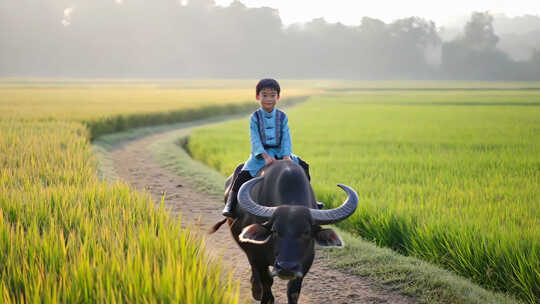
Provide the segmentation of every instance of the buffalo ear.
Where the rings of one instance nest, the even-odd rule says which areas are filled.
[[[334,230],[330,229],[321,229],[315,232],[315,239],[318,244],[325,247],[343,247],[344,243],[341,238]]]
[[[242,231],[239,236],[239,242],[246,242],[256,244],[264,244],[270,239],[271,235],[271,231],[265,227],[259,224],[253,224],[245,227]]]

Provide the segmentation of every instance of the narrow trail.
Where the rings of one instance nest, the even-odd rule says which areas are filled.
[[[165,205],[176,216],[181,214],[183,225],[195,225],[205,233],[213,224],[222,219],[221,212],[223,205],[223,200],[198,192],[190,180],[176,175],[161,166],[151,158],[149,147],[153,142],[174,131],[145,137],[120,144],[110,152],[115,171],[119,178],[127,182],[133,187],[139,190],[147,190],[156,202],[160,202],[162,195],[166,193]],[[366,278],[329,268],[325,261],[324,250],[317,250],[314,264],[304,280],[299,303],[318,303],[333,304],[356,303],[417,303],[411,298],[400,294]],[[256,303],[251,297],[251,289],[249,281],[251,274],[247,259],[242,251],[236,245],[226,224],[219,231],[206,237],[207,249],[210,254],[215,257],[223,256],[222,263],[227,269],[235,269],[235,277],[241,281],[240,292],[241,303]],[[276,299],[276,303],[287,303],[286,294],[286,282],[276,278],[273,287],[273,293]]]

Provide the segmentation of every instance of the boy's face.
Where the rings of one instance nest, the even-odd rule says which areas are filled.
[[[256,98],[260,103],[261,107],[267,112],[271,112],[274,108],[276,104],[277,100],[279,100],[280,96],[278,94],[276,90],[268,88],[263,88],[259,93],[256,97]]]

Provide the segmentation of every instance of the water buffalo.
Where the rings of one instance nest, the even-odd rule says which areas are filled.
[[[302,168],[292,161],[276,161],[271,165],[262,169],[258,176],[242,185],[238,194],[238,201],[241,211],[237,219],[228,219],[229,227],[236,242],[246,254],[252,269],[252,296],[263,303],[274,303],[274,298],[271,291],[274,276],[288,280],[287,296],[289,303],[297,303],[300,293],[302,281],[313,263],[315,242],[323,246],[343,247],[343,243],[338,234],[331,229],[325,229],[320,226],[335,223],[348,217],[357,209],[358,197],[354,190],[344,185],[337,185],[347,192],[348,197],[341,207],[330,210],[319,210],[312,188]],[[269,266],[273,266],[272,272],[269,271]]]

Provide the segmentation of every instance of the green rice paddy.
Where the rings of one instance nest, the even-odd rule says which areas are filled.
[[[359,211],[340,226],[380,245],[442,265],[488,288],[507,292],[531,303],[538,302],[539,287],[540,189],[540,84],[531,83],[367,82],[321,81],[283,81],[283,97],[315,96],[307,101],[288,110],[293,140],[293,151],[309,162],[317,198],[331,206],[339,205],[345,196],[334,184],[345,183],[356,189],[360,197]],[[257,105],[252,99],[254,82],[245,80],[133,81],[99,80],[5,80],[0,83],[0,297],[2,303],[39,302],[139,302],[236,303],[238,299],[237,285],[204,255],[204,244],[192,232],[183,229],[145,194],[136,192],[123,183],[107,184],[99,181],[89,141],[100,135],[141,126],[171,123],[245,111]],[[188,144],[194,156],[228,175],[238,163],[246,160],[249,152],[248,121],[243,120],[197,131]]]
[[[528,83],[525,91],[507,85],[504,90],[485,89],[405,90],[373,90],[348,87],[315,97],[287,111],[293,138],[293,151],[310,164],[313,185],[318,199],[334,207],[342,203],[344,195],[335,184],[343,183],[353,187],[360,196],[358,211],[340,226],[364,238],[408,255],[413,255],[448,268],[490,289],[504,291],[532,303],[537,302],[540,288],[540,91]],[[246,160],[250,151],[247,119],[198,130],[189,140],[189,149],[193,156],[228,176],[237,164]]]

